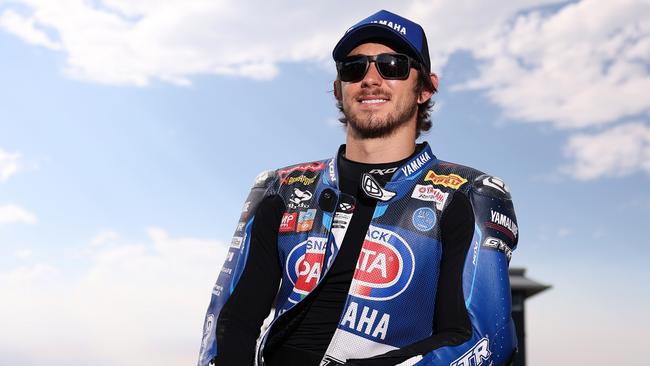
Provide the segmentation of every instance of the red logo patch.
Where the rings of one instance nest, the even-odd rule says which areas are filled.
[[[295,213],[286,213],[283,215],[281,223],[279,228],[279,232],[291,232],[295,230],[298,213],[294,212]]]
[[[354,275],[355,280],[362,284],[367,284],[373,287],[385,287],[394,283],[398,276],[401,268],[401,257],[399,253],[392,248],[384,244],[366,240],[361,251]]]
[[[294,268],[294,275],[292,277],[290,272],[290,278],[295,279],[294,286],[295,284],[294,291],[299,294],[304,295],[308,294],[316,285],[320,277],[324,260],[326,244],[326,239],[322,238],[314,238],[310,237],[305,243],[305,254],[301,256],[295,261]]]
[[[401,294],[409,285],[414,273],[415,259],[410,247],[402,237],[390,230],[370,225],[366,235],[356,267],[351,287],[351,293],[355,296],[366,299],[375,300],[389,300]]]

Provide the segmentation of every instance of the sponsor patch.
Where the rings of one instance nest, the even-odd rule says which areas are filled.
[[[223,287],[220,285],[216,284],[214,285],[212,293],[216,296],[220,296],[223,291]]]
[[[391,199],[397,193],[386,190],[368,173],[364,173],[362,177],[362,183],[361,185],[364,192],[368,197],[374,198],[383,201],[387,201]]]
[[[499,178],[490,175],[484,174],[475,178],[473,182],[473,186],[475,187],[475,191],[483,195],[509,200],[511,199],[510,190],[503,180]]]
[[[438,185],[454,189],[457,189],[467,182],[468,180],[456,174],[443,175],[439,175],[432,171],[429,171],[426,176],[424,180],[430,182],[435,185]]]
[[[298,213],[297,212],[289,213],[288,212],[283,215],[279,229],[279,232],[291,232],[295,230]]]
[[[350,221],[352,217],[352,214],[340,212],[337,212],[334,217],[332,225],[332,228],[346,228],[349,224]]]
[[[339,209],[343,212],[346,213],[350,213],[354,211],[354,205],[350,203],[345,202],[341,202],[339,205]]]
[[[518,236],[518,227],[514,220],[513,220],[506,215],[499,212],[491,209],[490,214],[491,223],[487,223],[493,225],[487,225],[504,233],[513,239],[516,239]]]
[[[315,182],[317,177],[316,176],[312,177],[309,177],[304,174],[296,177],[287,177],[282,180],[283,185],[284,184],[292,185],[298,183],[299,183],[305,186],[309,186]]]
[[[392,168],[382,169],[373,169],[369,171],[369,174],[377,175],[382,176],[394,173],[398,168],[396,167]]]
[[[435,188],[430,185],[423,185],[417,184],[414,189],[412,193],[411,197],[424,201],[435,202],[437,210],[442,210],[445,204],[449,194],[448,192],[444,192],[439,189]]]
[[[510,193],[508,186],[499,178],[491,176],[487,176],[489,177],[485,177],[482,181],[483,185],[490,187],[494,189],[505,195]]]
[[[313,226],[314,221],[316,214],[316,209],[310,209],[306,211],[301,211],[299,214],[297,226],[296,231],[299,232],[303,232],[311,230]]]
[[[407,30],[406,26],[403,26],[398,23],[393,23],[393,21],[389,20],[374,20],[369,23],[374,23],[383,25],[392,29],[395,31],[400,33],[405,36],[407,35]]]
[[[332,223],[332,227],[331,232],[335,239],[334,243],[338,249],[341,245],[350,222],[352,217],[352,213],[342,212],[339,211],[335,213]],[[350,210],[354,209],[352,207]]]
[[[484,240],[483,245],[484,247],[491,248],[503,252],[506,256],[509,262],[512,256],[512,250],[507,246],[503,240],[493,237],[488,237]]]
[[[246,201],[243,206],[242,209],[242,213],[248,212],[251,202],[250,201]]]
[[[431,157],[425,149],[422,153],[402,167],[401,170],[405,177],[407,177],[416,172],[424,166],[427,162],[431,160]]]
[[[360,307],[358,303],[351,301],[344,313],[344,314],[340,322],[340,326],[361,332],[374,338],[378,338],[384,340],[388,331],[390,316],[388,313],[379,313],[377,309],[372,309],[367,306]]]
[[[240,249],[243,242],[243,237],[236,236],[232,238],[231,243],[231,248],[238,249]]]
[[[300,243],[293,248],[287,257],[286,265],[285,269],[290,280],[294,285],[294,294],[290,295],[290,301],[298,301],[309,293],[316,285],[320,277],[326,249],[327,238],[315,237],[310,237],[305,241]]]
[[[287,203],[287,207],[294,210],[299,209],[305,209],[309,207],[309,203],[314,195],[310,191],[306,190],[301,190],[298,188],[294,188],[292,195]]]
[[[242,232],[244,230],[246,223],[247,222],[239,222],[236,229],[237,232]]]
[[[370,225],[368,229],[357,263],[350,290],[351,295],[361,298],[372,300],[389,300],[401,294],[410,284],[415,269],[415,259],[409,244],[400,236],[393,231]]]
[[[208,347],[208,341],[211,337],[215,322],[214,323],[215,318],[213,313],[208,313],[205,320],[203,336],[201,346],[200,359],[205,358],[205,353]]]
[[[422,207],[415,210],[412,216],[412,223],[414,227],[418,230],[423,232],[431,230],[435,226],[436,220],[436,215],[433,209],[426,207]]]
[[[336,181],[336,174],[335,170],[334,159],[331,159],[328,164],[328,171],[329,179],[331,183],[335,183]]]
[[[479,366],[483,365],[485,361],[489,360],[491,353],[489,349],[489,340],[486,336],[477,342],[473,347],[460,357],[451,363],[450,366]]]

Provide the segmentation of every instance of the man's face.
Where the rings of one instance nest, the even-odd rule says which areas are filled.
[[[412,122],[414,131],[417,110],[418,96],[415,91],[418,72],[414,69],[410,70],[409,77],[405,80],[384,80],[378,72],[375,63],[371,63],[366,74],[362,80],[355,82],[341,82],[341,102],[344,114],[347,119],[348,127],[361,138],[374,138],[390,136],[397,128]],[[393,49],[385,45],[376,43],[366,43],[358,46],[351,51],[348,55],[375,55],[383,53],[394,53]]]

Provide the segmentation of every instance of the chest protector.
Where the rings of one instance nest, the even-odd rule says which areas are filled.
[[[516,347],[516,337],[511,315],[511,297],[507,265],[518,240],[518,230],[508,187],[499,179],[471,168],[437,160],[426,143],[420,153],[395,171],[390,181],[383,188],[369,175],[364,175],[361,182],[364,192],[378,201],[363,243],[340,320],[321,365],[339,365],[352,358],[368,358],[415,343],[431,335],[442,250],[440,224],[447,206],[455,194],[466,195],[473,209],[475,227],[462,275],[463,293],[472,328],[471,338],[460,345],[442,347],[420,355],[415,355],[403,365],[440,365],[461,366],[504,365]],[[275,327],[322,282],[336,257],[354,211],[355,199],[339,191],[335,158],[297,165],[264,173],[259,176],[245,203],[241,219],[247,224],[235,232],[230,250],[233,254],[227,271],[222,270],[215,285],[205,321],[198,366],[207,366],[217,353],[215,323],[220,311],[236,285],[245,266],[256,205],[266,196],[279,195],[284,201],[286,210],[278,230],[278,256],[284,272],[275,302],[275,316],[258,349],[258,364],[263,364],[263,355],[269,333],[282,333]]]

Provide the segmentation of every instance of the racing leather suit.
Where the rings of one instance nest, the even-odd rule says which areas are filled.
[[[471,168],[437,160],[426,143],[422,150],[396,170],[389,182],[383,187],[369,175],[364,175],[362,185],[366,194],[378,201],[364,241],[338,327],[320,365],[340,365],[351,359],[379,359],[431,336],[431,323],[440,268],[441,240],[439,224],[453,195],[464,195],[470,203],[474,216],[475,228],[462,273],[464,303],[471,325],[471,336],[459,343],[412,354],[402,365],[443,365],[458,366],[505,365],[512,356],[517,342],[512,319],[508,264],[518,240],[518,229],[508,188],[501,180]],[[349,210],[355,199],[338,191],[336,158],[297,165],[263,173],[257,179],[247,199],[225,263],[214,288],[205,321],[198,366],[208,366],[218,353],[216,324],[221,310],[235,288],[246,265],[255,208],[266,196],[277,195],[283,199],[288,209],[281,225],[287,225],[290,220],[300,220],[304,230],[277,237],[278,257],[283,269],[281,284],[275,299],[275,318],[263,337],[257,353],[258,363],[263,364],[264,348],[273,326],[320,285],[336,257],[352,214]],[[305,189],[296,188],[291,178],[297,179],[309,172],[316,180]]]

